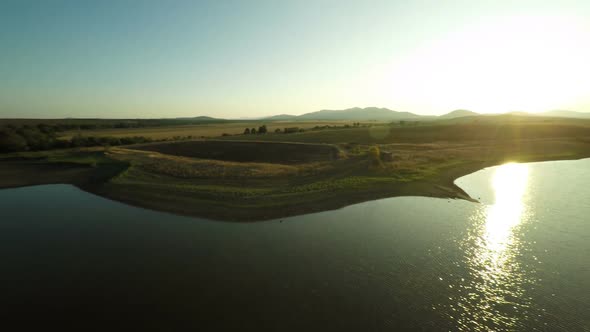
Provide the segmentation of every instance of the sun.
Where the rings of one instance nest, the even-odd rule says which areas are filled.
[[[493,19],[468,25],[441,38],[432,41],[401,59],[397,59],[391,65],[383,84],[383,91],[397,100],[418,101],[431,108],[442,109],[464,108],[483,113],[494,113],[519,110],[533,112],[543,111],[576,104],[590,93],[590,84],[587,79],[590,75],[590,42],[590,28],[588,22],[573,17],[553,16],[512,16]]]

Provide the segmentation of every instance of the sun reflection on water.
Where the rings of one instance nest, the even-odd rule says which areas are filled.
[[[498,168],[495,173],[492,184],[495,196],[495,203],[488,208],[485,224],[485,246],[489,254],[494,256],[496,261],[512,240],[512,229],[521,222],[524,208],[523,199],[527,187],[528,177],[528,167],[523,164],[507,164]]]
[[[461,289],[456,306],[462,312],[454,316],[460,330],[467,331],[501,330],[515,328],[521,318],[527,315],[528,307],[524,284],[529,282],[518,258],[523,253],[523,242],[519,229],[523,222],[529,219],[525,199],[528,185],[529,171],[527,164],[511,164],[500,165],[496,170],[491,182],[495,198],[494,204],[483,208],[473,218],[475,226],[461,244],[464,251],[470,280],[460,285]]]

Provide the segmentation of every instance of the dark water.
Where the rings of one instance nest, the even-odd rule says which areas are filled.
[[[29,317],[20,323],[40,322],[85,330],[107,326],[111,331],[124,324],[143,329],[174,330],[192,326],[191,330],[324,331],[491,331],[590,331],[590,160],[501,166],[481,171],[458,180],[457,184],[483,203],[412,197],[386,199],[351,206],[344,209],[268,222],[241,224],[208,221],[143,210],[97,197],[66,185],[41,186],[0,191],[0,301],[2,318]]]

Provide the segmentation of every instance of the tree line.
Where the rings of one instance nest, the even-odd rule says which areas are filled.
[[[58,138],[57,131],[53,126],[41,124],[35,126],[26,125],[21,127],[7,126],[0,129],[0,153],[35,151],[79,147],[112,146],[135,144],[151,142],[152,140],[143,136],[125,137],[120,138],[114,137],[98,137],[77,135],[68,140]]]
[[[268,133],[267,125],[263,125],[258,128],[258,130],[255,128],[245,128],[243,134],[246,135],[260,134],[264,134]],[[287,128],[284,128],[282,131],[279,127],[274,130],[274,133],[283,133],[287,134],[289,133],[304,132],[305,130],[301,128],[297,127],[291,127]]]
[[[267,133],[267,129],[266,125],[263,125],[259,127],[258,130],[255,128],[245,128],[244,133],[245,135],[254,134],[265,134]]]
[[[48,119],[41,120],[31,119],[0,119],[0,126],[16,128],[25,126],[34,127],[41,125],[48,127],[52,127],[54,131],[61,132],[65,131],[122,128],[120,129],[133,128],[156,127],[205,124],[216,123],[225,123],[229,120],[208,118],[209,119],[197,118],[188,118],[186,119]]]

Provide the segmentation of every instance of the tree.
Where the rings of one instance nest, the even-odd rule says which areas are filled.
[[[25,139],[28,147],[31,150],[43,150],[51,148],[54,144],[55,139],[52,135],[46,134],[38,129],[37,127],[28,126],[24,126],[18,129],[16,133]]]
[[[45,124],[42,123],[37,125],[38,130],[43,133],[47,135],[54,135],[55,131],[55,127]]]
[[[248,135],[250,134],[250,130],[251,129],[247,128],[245,129],[243,134]]]
[[[278,129],[275,129],[275,133],[281,133],[281,129],[280,128],[276,128]]]
[[[11,131],[0,131],[0,152],[13,152],[24,151],[28,149],[27,143],[25,139],[21,136]]]
[[[374,146],[370,148],[369,147],[368,154],[369,158],[373,166],[378,167],[382,167],[383,165],[381,159],[381,155],[380,150],[378,146]]]
[[[259,127],[258,132],[259,134],[263,134],[267,133],[267,129],[266,125],[263,125]]]
[[[250,131],[251,134],[256,134],[256,128],[252,128]]]

